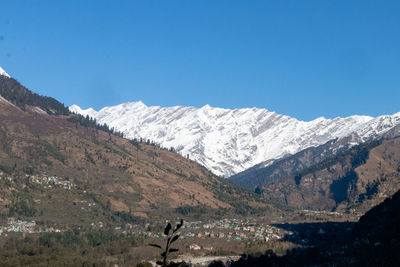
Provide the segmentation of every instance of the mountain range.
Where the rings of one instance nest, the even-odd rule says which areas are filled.
[[[70,112],[64,105],[53,98],[41,96],[31,91],[12,78],[6,75],[0,75],[0,214],[64,224],[87,224],[94,221],[101,221],[105,223],[131,222],[139,218],[165,216],[173,214],[205,214],[211,216],[217,212],[230,213],[262,212],[271,207],[268,203],[257,195],[216,176],[199,164],[176,153],[145,142],[135,142],[121,137],[118,133],[104,125],[99,125],[93,120]]]
[[[228,110],[209,107],[197,108],[174,107],[170,108],[148,107],[141,103],[129,103],[96,112],[92,109],[82,110],[78,106],[66,107],[54,98],[41,96],[26,88],[0,68],[0,217],[23,223],[33,219],[39,226],[66,229],[60,236],[70,234],[63,244],[71,242],[71,235],[91,237],[90,229],[108,229],[98,234],[146,222],[173,216],[200,218],[220,217],[257,215],[269,220],[304,222],[308,220],[355,219],[372,207],[378,205],[363,216],[355,226],[353,234],[349,233],[351,223],[318,223],[290,225],[286,223],[281,227],[308,228],[305,232],[287,237],[283,241],[308,242],[305,237],[325,241],[326,245],[311,246],[304,250],[293,250],[281,259],[269,252],[259,258],[247,257],[247,261],[235,266],[250,266],[249,262],[260,262],[262,267],[271,260],[306,265],[332,264],[377,265],[397,266],[399,241],[400,137],[399,113],[380,117],[355,116],[330,120],[322,118],[307,123],[262,109],[246,109]],[[3,247],[7,249],[0,257],[11,266],[21,265],[10,261],[10,255],[22,256],[25,264],[28,256],[36,264],[39,260],[49,263],[42,255],[43,250],[60,251],[57,243],[51,243],[40,233],[40,253],[25,246],[21,250],[7,241]],[[195,161],[160,146],[174,146],[180,153],[193,159],[197,156],[204,159],[203,165],[226,176],[235,173],[229,180],[218,177]],[[237,169],[234,165],[234,153],[248,156]],[[237,149],[253,145],[254,155]],[[133,134],[123,127],[123,117],[134,130]],[[260,163],[238,174],[252,161]],[[232,181],[251,190],[256,190],[257,195],[230,182]],[[229,154],[228,161],[223,161],[224,152]],[[195,136],[199,139],[191,146],[190,142]],[[136,108],[139,116],[130,117]],[[286,150],[279,154],[279,145]],[[56,263],[61,262],[59,258],[52,256]],[[32,243],[29,236],[23,242]],[[119,258],[123,250],[116,250]],[[123,133],[132,139],[122,138]],[[105,124],[106,119],[114,129]],[[265,160],[266,155],[276,155]],[[264,153],[260,153],[261,148],[268,150]],[[107,251],[101,246],[102,255]],[[272,139],[261,139],[265,135]]]
[[[201,108],[187,107],[148,107],[141,102],[129,103],[104,108],[98,112],[92,109],[83,110],[75,105],[67,108],[53,98],[40,96],[28,90],[8,75],[0,75],[0,101],[3,108],[2,146],[0,168],[9,173],[16,169],[22,171],[32,166],[41,171],[52,172],[64,176],[85,177],[89,181],[89,169],[93,176],[105,178],[101,183],[105,184],[114,179],[132,189],[121,204],[111,196],[104,199],[114,204],[114,212],[126,211],[134,202],[125,202],[135,195],[138,200],[136,214],[146,214],[161,203],[175,209],[189,202],[191,206],[209,206],[219,209],[231,208],[240,212],[251,208],[248,201],[255,203],[255,207],[265,206],[260,199],[214,176],[192,163],[196,161],[214,172],[224,176],[232,175],[230,181],[257,193],[275,204],[298,208],[348,211],[355,208],[364,211],[399,189],[397,181],[399,167],[396,158],[399,149],[398,142],[400,134],[400,113],[373,118],[366,116],[353,116],[346,118],[327,119],[321,118],[308,122],[301,121],[263,109],[223,109],[206,106]],[[173,191],[172,198],[157,198],[152,195],[154,188],[159,188],[160,192]],[[102,196],[116,190],[111,186],[100,186]],[[242,196],[246,201],[238,206],[233,198]],[[80,162],[86,162],[86,167],[79,166],[76,155],[82,155]],[[193,196],[195,186],[197,193],[205,193],[199,200]],[[179,190],[172,187],[183,177]],[[84,151],[76,149],[83,144],[87,144]],[[28,148],[25,144],[30,135],[32,139]],[[169,151],[171,147],[185,157]],[[161,163],[172,154],[174,159]],[[112,159],[114,168],[106,167]],[[8,143],[10,139],[19,141],[14,144]],[[130,139],[120,138],[123,134]],[[37,141],[31,136],[39,136]]]
[[[280,159],[290,156],[311,147],[317,147],[331,141],[340,139],[341,146],[350,147],[371,140],[379,138],[389,130],[400,123],[400,112],[395,114],[376,117],[354,115],[344,118],[327,119],[322,117],[307,122],[260,108],[253,108],[231,109],[215,108],[207,105],[200,108],[179,106],[171,107],[147,106],[141,102],[131,102],[109,107],[105,107],[98,111],[91,108],[83,109],[76,105],[68,107],[73,112],[94,118],[100,123],[105,123],[124,133],[127,138],[141,138],[150,139],[164,147],[173,147],[178,152],[198,162],[219,176],[230,177],[257,165],[256,168],[265,167]]]

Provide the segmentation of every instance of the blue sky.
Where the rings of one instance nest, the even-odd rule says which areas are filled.
[[[149,1],[36,1],[0,0],[0,64],[8,73],[39,94],[53,96],[67,105],[77,104],[85,108],[90,107],[99,108],[124,102],[142,100],[145,104],[167,106],[180,105],[201,107],[206,104],[225,108],[260,107],[306,120],[322,116],[330,118],[355,114],[372,115],[390,114],[400,111],[400,1],[217,1]]]

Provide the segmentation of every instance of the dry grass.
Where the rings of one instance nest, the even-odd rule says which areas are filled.
[[[198,164],[175,153],[146,144],[132,145],[130,141],[92,128],[86,128],[68,121],[66,116],[53,116],[39,113],[32,108],[25,112],[8,103],[0,103],[0,157],[2,166],[14,172],[22,172],[28,166],[34,166],[34,172],[38,174],[45,172],[49,174],[68,178],[92,194],[105,205],[109,202],[111,210],[128,212],[145,217],[156,208],[169,208],[173,209],[180,206],[193,206],[202,205],[212,208],[231,208],[230,204],[220,200],[215,193],[221,184],[221,180],[213,175],[203,167]],[[226,195],[227,199],[243,194],[234,185],[226,185],[233,193]],[[253,201],[252,206],[263,206],[263,202]]]

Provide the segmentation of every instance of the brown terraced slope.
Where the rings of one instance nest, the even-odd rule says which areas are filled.
[[[36,95],[11,78],[0,76],[0,211],[2,216],[7,216],[11,213],[27,217],[34,217],[40,220],[68,221],[72,223],[105,220],[128,219],[153,216],[164,217],[172,214],[210,213],[216,214],[262,212],[268,209],[269,205],[259,197],[217,177],[200,165],[175,153],[150,144],[133,142],[114,134],[105,126],[96,125],[94,121],[71,113],[57,100]],[[49,186],[32,182],[32,178],[50,177],[54,176],[73,185],[72,189],[65,189],[58,186]],[[86,203],[97,203],[93,206]]]

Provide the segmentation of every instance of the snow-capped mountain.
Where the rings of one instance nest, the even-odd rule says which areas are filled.
[[[104,108],[99,111],[92,109],[83,110],[75,104],[69,108],[73,112],[93,117],[100,123],[105,123],[124,133],[127,138],[143,138],[152,140],[166,147],[174,147],[179,152],[202,164],[216,174],[227,177],[242,171],[255,165],[268,160],[281,158],[290,154],[294,154],[307,148],[321,145],[333,139],[353,135],[349,139],[352,144],[357,144],[375,136],[382,135],[394,126],[400,123],[400,112],[390,116],[383,116],[375,118],[367,116],[352,116],[344,118],[327,119],[323,117],[307,122],[266,110],[258,108],[228,109],[216,108],[207,105],[201,108],[177,106],[173,107],[147,106],[141,102],[132,102]]]
[[[5,76],[9,78],[10,78],[10,76],[4,69],[0,67],[0,75]]]

